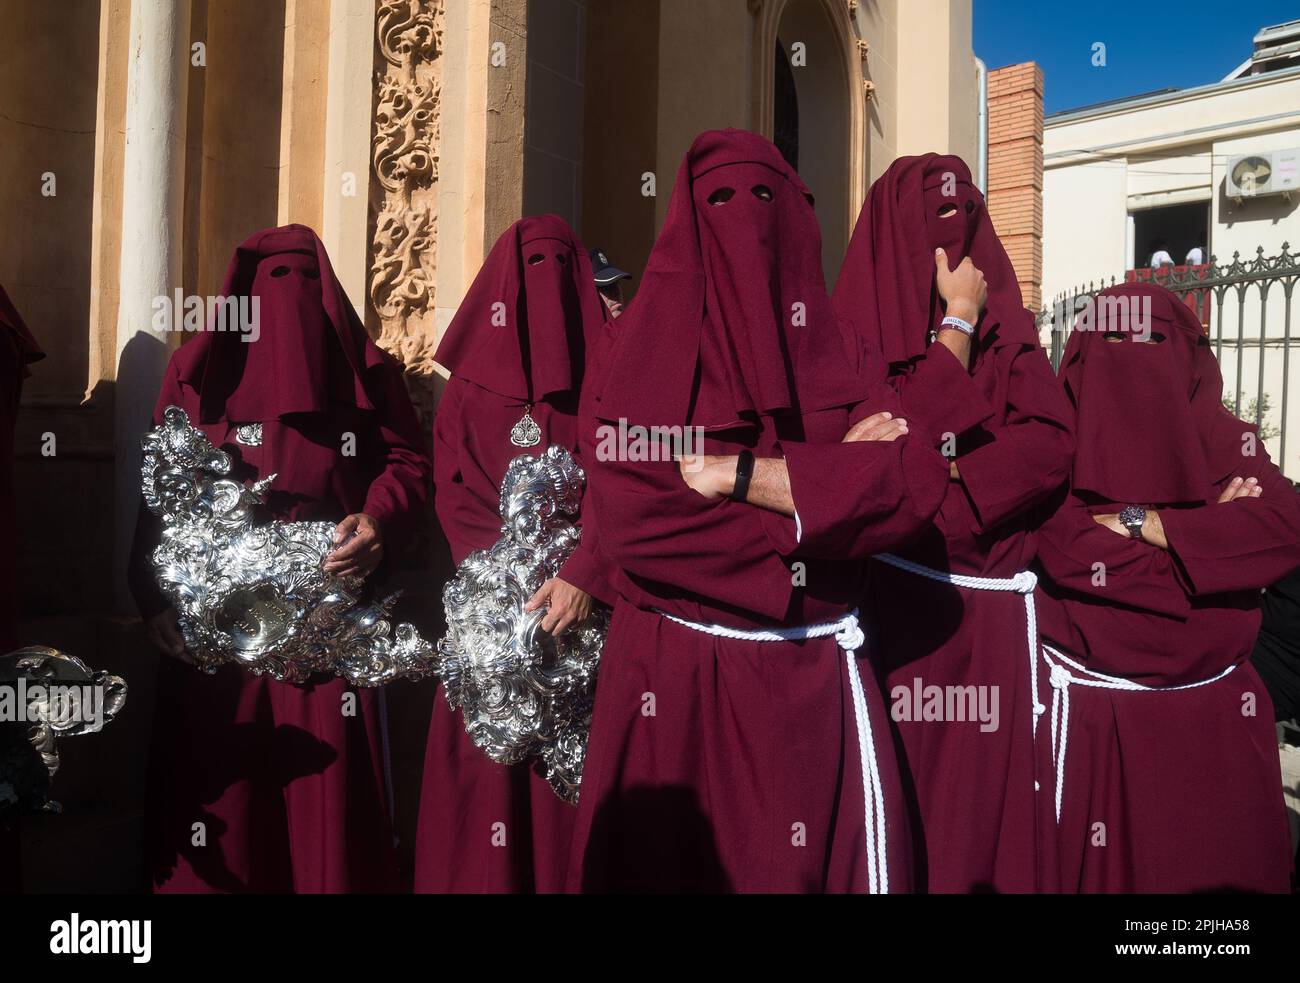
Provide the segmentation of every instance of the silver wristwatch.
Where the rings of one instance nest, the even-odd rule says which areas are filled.
[[[1118,520],[1129,532],[1133,539],[1142,539],[1142,528],[1145,522],[1146,510],[1138,506],[1130,505],[1123,508],[1118,515]]]

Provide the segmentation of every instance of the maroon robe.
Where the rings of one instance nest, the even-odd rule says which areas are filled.
[[[1235,419],[1219,403],[1223,380],[1196,316],[1163,287],[1124,284],[1103,292],[1102,297],[1150,299],[1155,345],[1104,333],[1115,328],[1102,306],[1093,331],[1075,329],[1066,348],[1062,375],[1078,415],[1079,444],[1070,492],[1040,531],[1040,620],[1044,642],[1088,669],[1148,686],[1191,688],[1142,693],[1071,685],[1060,822],[1054,820],[1056,774],[1048,714],[1039,724],[1044,881],[1067,892],[1287,891],[1292,866],[1271,701],[1249,658],[1259,627],[1260,590],[1300,566],[1300,497],[1272,463],[1252,426]],[[1159,511],[1169,550],[1121,536],[1093,521],[1092,514],[1115,513],[1130,503]],[[1234,477],[1258,479],[1263,495],[1217,504],[1218,495]],[[1049,676],[1043,673],[1042,702],[1053,702]]]
[[[932,518],[946,483],[944,463],[923,438],[905,437],[891,443],[840,443],[851,423],[869,414],[870,387],[849,332],[836,323],[821,277],[819,232],[803,186],[767,140],[729,129],[700,135],[685,158],[635,305],[618,322],[598,393],[583,406],[582,437],[589,465],[590,499],[619,594],[600,669],[569,877],[569,890],[859,891],[868,889],[862,772],[845,655],[833,638],[768,642],[721,637],[675,623],[664,616],[739,629],[790,628],[837,621],[857,604],[865,556],[899,546]],[[606,450],[620,422],[637,426],[700,426],[706,454],[784,457],[799,521],[744,502],[705,499],[685,484],[674,461],[619,460]],[[866,672],[865,689],[884,792],[891,890],[908,889],[906,824],[879,692]]]
[[[351,892],[396,890],[397,882],[381,735],[381,692],[354,689],[340,678],[322,676],[296,686],[226,666],[211,676],[164,657],[158,693],[146,815],[146,849],[155,890],[169,892]],[[388,554],[398,549],[427,498],[428,462],[399,363],[370,343],[336,279],[315,233],[298,225],[257,233],[238,248],[222,292],[227,297],[251,291],[262,297],[261,338],[253,343],[210,331],[183,346],[170,361],[155,412],[155,422],[168,405],[179,405],[214,444],[232,454],[235,478],[247,482],[276,473],[265,507],[266,518],[337,521],[361,511],[379,522]],[[132,561],[131,585],[146,618],[171,606],[154,581],[148,557],[160,534],[158,519],[142,509]],[[263,445],[250,447],[235,440],[239,425],[262,422]],[[194,823],[204,823],[207,843],[197,843]],[[297,346],[277,336],[299,334]],[[262,388],[244,385],[260,375]]]
[[[12,528],[17,520],[14,498],[13,471],[15,427],[23,381],[28,374],[28,364],[45,357],[2,287],[0,287],[0,387],[0,470],[0,515]],[[16,563],[13,535],[7,537],[0,560],[0,655],[19,647]],[[21,855],[17,825],[0,824],[0,893],[18,893],[21,889]]]
[[[0,286],[0,382],[3,386],[0,396],[0,517],[11,523],[16,521],[14,497],[13,472],[15,428],[24,378],[29,374],[27,366],[45,356],[4,290]],[[9,537],[0,560],[0,655],[18,646],[16,561],[13,538]]]
[[[1013,270],[964,163],[954,156],[900,158],[874,184],[863,207],[835,291],[836,309],[859,326],[865,348],[889,363],[889,385],[899,394],[902,416],[938,439],[956,459],[961,479],[951,481],[938,515],[917,542],[897,555],[935,571],[1006,580],[1029,568],[1034,552],[1028,521],[1034,507],[1065,480],[1070,456],[1069,410],[1023,304]],[[867,602],[874,631],[873,658],[883,673],[909,781],[920,888],[931,892],[1032,891],[1036,888],[1036,804],[1026,606],[1021,593],[954,587],[877,561],[872,564]],[[944,314],[934,288],[934,248],[943,246],[951,269],[967,255],[986,276],[990,298],[972,345],[971,369],[967,371],[946,347],[929,339]],[[997,727],[989,729],[965,709],[958,719],[925,719],[925,687],[979,687],[993,712],[995,691]],[[937,212],[955,207],[955,214],[943,219]]]
[[[473,550],[488,548],[501,537],[500,490],[509,461],[522,454],[540,455],[550,445],[566,446],[579,458],[576,416],[588,345],[605,324],[604,309],[594,287],[586,249],[561,218],[544,215],[515,222],[498,240],[453,320],[436,357],[453,373],[438,405],[434,428],[435,508],[457,565]],[[434,704],[426,754],[416,847],[416,892],[553,892],[563,890],[575,812],[527,762],[511,766],[494,763],[466,734],[461,712],[451,710],[440,688]],[[596,554],[594,529],[583,514],[583,539],[557,575],[606,603],[613,598]],[[540,430],[541,439],[532,449],[514,445],[509,436],[527,409]],[[495,303],[520,316],[494,319]]]

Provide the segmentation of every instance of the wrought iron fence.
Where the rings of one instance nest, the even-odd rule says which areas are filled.
[[[1176,293],[1200,317],[1225,374],[1225,405],[1240,417],[1260,426],[1261,434],[1276,452],[1278,463],[1291,479],[1300,478],[1300,460],[1293,462],[1286,457],[1288,422],[1300,427],[1300,418],[1288,421],[1295,408],[1289,398],[1292,348],[1299,340],[1293,332],[1292,302],[1300,275],[1300,257],[1290,253],[1289,243],[1283,243],[1280,254],[1267,258],[1261,246],[1253,260],[1245,260],[1235,251],[1231,262],[1221,265],[1213,255],[1207,264],[1127,271],[1125,280],[1154,282]],[[1058,295],[1037,315],[1040,337],[1049,332],[1048,347],[1053,367],[1059,371],[1062,352],[1076,313],[1094,295],[1118,282],[1113,276],[1109,282],[1093,282]],[[1281,388],[1276,423],[1273,416],[1273,390]],[[1247,388],[1253,381],[1253,398],[1247,401]]]

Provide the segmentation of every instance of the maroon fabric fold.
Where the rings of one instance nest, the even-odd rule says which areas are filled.
[[[561,392],[577,393],[581,388],[586,352],[606,319],[604,305],[591,287],[593,276],[587,251],[571,228],[557,215],[527,217],[511,225],[497,240],[451,322],[434,357],[455,376],[499,395],[531,403]]]
[[[855,403],[866,397],[867,385],[860,375],[843,370],[858,363],[827,297],[820,259],[820,233],[807,189],[769,141],[754,133],[731,129],[703,133],[694,141],[679,169],[663,228],[651,252],[635,305],[621,318],[595,411],[601,418],[653,425],[692,424],[718,430],[763,416],[807,413]]]
[[[26,365],[44,358],[45,354],[28,328],[7,294],[2,285],[0,285],[0,326],[10,334],[17,352],[19,362],[23,367],[23,376],[27,375]]]
[[[1038,345],[1033,317],[1024,307],[1016,273],[994,229],[983,195],[974,185],[968,167],[958,156],[931,154],[899,158],[872,184],[852,236],[834,294],[835,309],[855,324],[869,351],[880,353],[886,363],[907,362],[923,354],[944,313],[935,288],[935,248],[944,247],[951,269],[968,256],[983,273],[989,289],[989,302],[979,322],[978,351],[1006,345]],[[955,209],[946,217],[940,214]]]
[[[24,379],[29,375],[28,365],[45,356],[4,290],[0,287],[0,427],[0,519],[12,525],[17,521],[13,476],[15,429]],[[12,544],[0,557],[0,654],[18,646],[17,556]]]

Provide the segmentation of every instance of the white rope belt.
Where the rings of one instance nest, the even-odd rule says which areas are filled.
[[[866,698],[854,654],[863,645],[864,639],[855,610],[836,621],[802,627],[749,630],[693,622],[659,611],[664,618],[685,627],[719,637],[759,642],[796,641],[832,636],[846,655],[861,765],[865,811],[864,815],[868,872],[868,891],[873,894],[888,894],[888,867],[884,795]]]
[[[1030,570],[1021,571],[1011,578],[997,578],[969,576],[936,570],[891,554],[877,554],[872,558],[895,567],[935,581],[969,589],[1018,593],[1023,595],[1026,613],[1027,651],[1030,667],[1031,721],[1031,736],[1035,738],[1039,717],[1046,711],[1046,707],[1038,701],[1038,685],[1037,656],[1039,644],[1034,593],[1038,577]]]
[[[1056,775],[1055,801],[1056,821],[1060,822],[1063,794],[1065,761],[1068,738],[1069,710],[1069,689],[1071,685],[1132,692],[1171,692],[1202,687],[1223,679],[1236,668],[1235,663],[1211,678],[1188,684],[1166,687],[1147,686],[1125,678],[1110,676],[1090,669],[1044,643],[1042,647],[1043,659],[1050,669],[1050,682],[1053,689],[1050,722],[1051,726],[1052,752]],[[1071,669],[1077,670],[1082,676],[1072,674]]]

